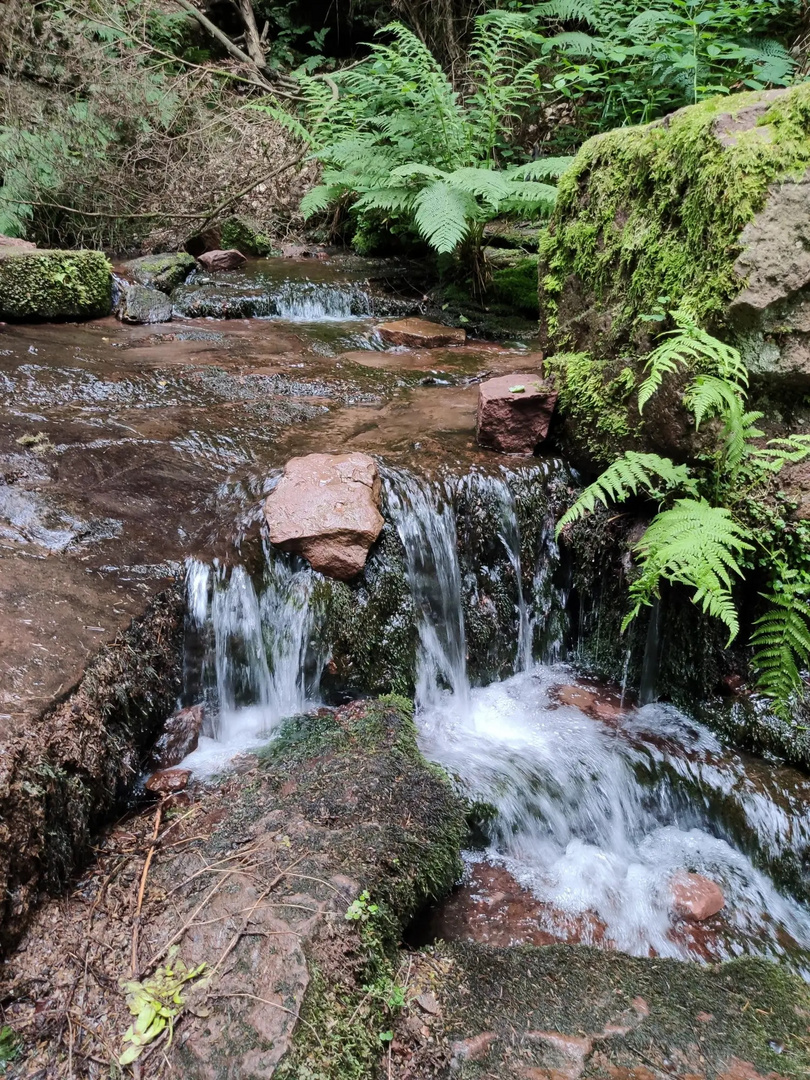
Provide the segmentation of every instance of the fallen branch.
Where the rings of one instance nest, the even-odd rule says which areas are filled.
[[[149,870],[157,845],[162,815],[163,802],[157,806],[151,844],[146,857],[140,881],[136,910],[133,920],[131,952],[131,976],[133,980],[139,980],[138,953],[140,918],[145,893],[145,889]]]

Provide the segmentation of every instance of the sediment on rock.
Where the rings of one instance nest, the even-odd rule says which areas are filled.
[[[465,807],[442,772],[420,757],[410,702],[391,697],[286,720],[271,743],[208,791],[191,791],[192,804],[157,817],[159,842],[147,877],[140,919],[135,916],[143,859],[119,859],[122,847],[148,848],[156,813],[148,810],[120,825],[101,847],[101,862],[84,876],[70,897],[41,912],[6,967],[0,985],[7,1023],[27,1033],[18,1076],[54,1066],[61,1053],[58,1017],[75,1007],[69,993],[76,956],[86,957],[94,972],[82,997],[83,1035],[73,1054],[77,1068],[120,1051],[121,1037],[131,1020],[118,982],[131,976],[134,947],[136,977],[147,981],[175,943],[187,965],[206,964],[204,984],[187,987],[188,1008],[179,1010],[170,1046],[165,1036],[143,1055],[142,1076],[152,1076],[165,1051],[174,1067],[192,1080],[229,1072],[257,1077],[372,1077],[383,1048],[379,1035],[390,1023],[388,1000],[398,979],[397,948],[403,928],[424,902],[444,896],[461,871],[459,853],[465,831]],[[36,1010],[45,986],[55,1008]],[[34,966],[38,972],[35,985],[27,976]],[[88,911],[94,933],[87,934]]]
[[[153,742],[165,717],[173,711],[180,688],[184,599],[179,585],[157,596],[145,613],[91,662],[76,687],[43,713],[30,731],[5,750],[0,764],[0,951],[11,948],[20,935],[34,906],[44,893],[59,891],[89,854],[95,834],[131,790],[139,774],[141,758]]]

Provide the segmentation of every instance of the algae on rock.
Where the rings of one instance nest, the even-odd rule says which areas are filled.
[[[605,133],[587,141],[560,182],[556,210],[540,241],[540,301],[542,338],[548,352],[592,357],[607,387],[629,366],[634,377],[655,335],[667,328],[666,313],[679,308],[713,332],[736,339],[744,354],[761,358],[751,368],[766,383],[805,393],[810,386],[810,335],[800,315],[810,298],[810,259],[802,252],[810,237],[810,83],[785,90],[736,94],[690,106],[652,124]],[[627,410],[627,427],[645,437],[679,407],[678,393],[641,427],[637,413]],[[560,356],[556,372],[562,399],[575,397],[582,372]],[[596,416],[592,417],[588,436],[602,463],[616,455],[614,433],[596,431]],[[669,450],[684,434],[672,431],[664,448]]]
[[[89,250],[75,251],[44,250],[28,251],[9,249],[0,252],[0,318],[10,321],[51,321],[96,318],[110,314],[112,299],[111,268],[103,252]]]

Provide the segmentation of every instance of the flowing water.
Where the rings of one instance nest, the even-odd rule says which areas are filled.
[[[590,942],[636,954],[715,960],[749,953],[788,961],[810,978],[810,914],[800,898],[808,895],[807,859],[810,854],[810,782],[798,773],[728,751],[710,731],[669,705],[650,703],[634,707],[589,685],[559,659],[566,647],[560,629],[567,596],[550,520],[536,533],[532,566],[526,566],[513,475],[475,473],[428,483],[400,470],[385,472],[385,511],[401,542],[418,635],[416,686],[417,719],[424,754],[445,766],[470,797],[495,807],[483,858],[506,869],[538,900],[537,918],[551,938]],[[318,676],[329,656],[329,643],[321,641],[321,613],[312,588],[318,576],[290,557],[265,548],[262,572],[251,577],[244,567],[188,565],[189,611],[198,638],[208,638],[203,679],[219,709],[218,729],[187,762],[199,769],[270,733],[282,717],[318,704]],[[458,555],[470,542],[456,508],[463,502],[488,507],[491,551],[500,553],[516,579],[511,627],[512,675],[484,686],[469,667],[465,607],[472,571]],[[683,871],[700,873],[721,885],[727,904],[721,914],[704,925],[679,922],[672,915],[672,878]],[[534,482],[542,485],[550,465],[535,469]],[[476,568],[483,580],[496,574],[491,565]]]

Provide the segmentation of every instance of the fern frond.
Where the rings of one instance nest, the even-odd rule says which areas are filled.
[[[464,167],[454,171],[447,176],[447,182],[458,189],[481,197],[496,206],[505,198],[513,194],[515,185],[510,182],[509,178],[502,173],[485,168]]]
[[[810,435],[802,434],[795,434],[788,437],[769,440],[765,447],[751,449],[752,458],[757,459],[757,463],[763,471],[777,473],[787,464],[798,463],[810,459]]]
[[[540,158],[509,170],[509,177],[538,181],[554,178],[558,178],[566,172],[576,159],[570,155],[569,157],[556,157]]]
[[[563,22],[581,22],[598,29],[599,21],[596,3],[592,0],[547,0],[547,2],[536,5],[532,10],[532,14],[537,18]]]
[[[609,503],[620,503],[641,490],[650,494],[663,486],[664,490],[680,489],[694,491],[694,483],[686,466],[674,464],[670,459],[634,451],[627,451],[624,456],[611,464],[598,479],[583,491],[577,500],[559,521],[556,530],[557,538],[566,526],[592,512],[599,501],[606,507]]]
[[[542,47],[542,52],[547,55],[555,51],[560,52],[567,56],[603,56],[607,48],[603,39],[594,37],[583,32],[572,31],[558,34],[551,38],[546,39]]]
[[[442,170],[436,167],[430,165],[417,162],[410,162],[393,168],[390,172],[391,178],[398,178],[407,179],[415,177],[423,177],[434,179],[445,177],[447,174]]]
[[[641,574],[630,586],[630,595],[633,606],[623,622],[623,629],[635,618],[642,606],[648,606],[659,593],[661,580],[695,589],[691,599],[708,614],[719,619],[729,631],[728,644],[739,633],[739,620],[731,592],[733,577],[742,577],[739,559],[743,553],[752,549],[750,532],[734,520],[726,508],[712,506],[703,499],[679,499],[672,508],[661,512],[655,517],[635,549],[641,558]]]
[[[305,219],[325,210],[345,193],[346,189],[343,185],[321,184],[311,189],[301,201],[300,208]]]
[[[731,382],[738,383],[738,393],[749,384],[747,368],[738,350],[714,337],[696,325],[689,316],[681,312],[673,312],[673,316],[679,328],[664,335],[664,340],[650,353],[644,368],[649,373],[639,389],[638,405],[640,413],[648,401],[659,388],[665,375],[674,373],[680,366],[708,370]]]
[[[757,677],[757,685],[763,694],[773,701],[775,711],[785,719],[789,719],[789,701],[803,686],[801,670],[806,668],[810,657],[810,608],[793,583],[782,582],[780,591],[772,590],[764,596],[771,608],[755,622],[751,643],[756,651],[752,661]]]
[[[415,214],[414,220],[419,232],[438,253],[452,253],[467,234],[470,221],[475,219],[478,211],[473,197],[442,180],[431,184],[420,191],[414,201]]]

